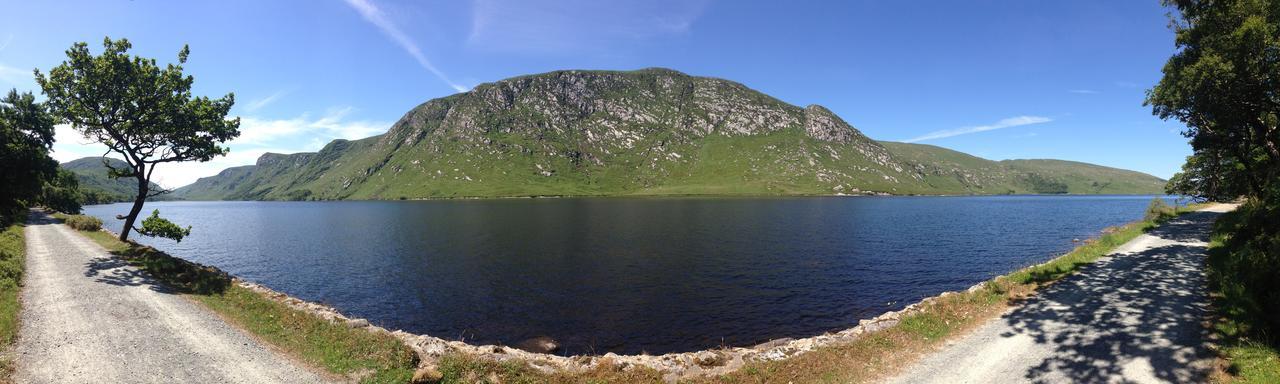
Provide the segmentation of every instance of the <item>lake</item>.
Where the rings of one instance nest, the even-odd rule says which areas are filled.
[[[511,344],[546,335],[562,343],[562,353],[666,353],[726,345],[743,346],[782,337],[805,337],[840,329],[944,291],[963,289],[994,276],[1055,257],[1104,228],[1141,218],[1151,196],[991,196],[985,197],[629,198],[498,199],[482,200],[301,202],[148,202],[142,216],[155,209],[174,222],[195,227],[183,242],[136,237],[176,256],[207,264],[300,298],[327,304],[385,327],[470,342]],[[122,224],[113,216],[128,212],[128,204],[86,206],[86,213],[99,217],[114,231]]]

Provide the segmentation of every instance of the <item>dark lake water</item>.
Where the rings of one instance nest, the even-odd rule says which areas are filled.
[[[241,277],[307,300],[325,303],[388,328],[474,342],[513,345],[532,337],[551,336],[565,347],[561,353],[661,353],[727,345],[748,345],[780,337],[804,337],[853,326],[859,321],[945,291],[963,289],[985,279],[1052,258],[1104,228],[1140,218],[1151,196],[1003,196],[989,197],[620,198],[314,202],[148,202],[143,215],[155,209],[178,224],[195,226],[185,241],[139,239],[175,255],[218,267]],[[128,212],[125,204],[90,206],[84,210],[119,230],[113,215]]]

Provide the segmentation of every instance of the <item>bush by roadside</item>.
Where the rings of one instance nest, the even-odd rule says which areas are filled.
[[[1215,308],[1219,316],[1213,328],[1219,337],[1220,354],[1226,365],[1215,382],[1280,383],[1280,224],[1280,203],[1273,201],[1249,201],[1233,212],[1227,213],[1216,223],[1206,268],[1215,300]]]
[[[13,367],[8,355],[4,353],[15,339],[18,329],[19,309],[18,294],[23,275],[25,247],[23,235],[23,228],[21,224],[10,224],[0,234],[0,383],[8,383]],[[20,222],[22,220],[7,220]]]
[[[82,231],[99,231],[102,227],[102,221],[96,217],[84,215],[66,215],[64,219],[63,218],[65,224],[75,229]]]

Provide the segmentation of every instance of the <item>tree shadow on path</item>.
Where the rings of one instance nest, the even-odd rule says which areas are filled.
[[[1210,312],[1203,267],[1205,249],[1211,225],[1218,213],[1194,212],[1175,218],[1147,233],[1160,239],[1152,248],[1136,253],[1117,254],[1086,267],[1048,287],[1002,318],[1016,333],[1029,335],[1037,344],[1053,344],[1052,352],[1038,365],[1028,370],[1024,377],[1033,382],[1059,381],[1063,377],[1074,382],[1133,382],[1138,381],[1201,382],[1207,379],[1213,354],[1207,347],[1209,331],[1205,324]]]
[[[132,266],[126,261],[113,257],[97,257],[86,263],[85,276],[93,278],[98,282],[119,286],[145,286],[154,292],[171,294],[178,293],[150,275]]]

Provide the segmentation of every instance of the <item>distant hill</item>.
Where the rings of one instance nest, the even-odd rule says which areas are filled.
[[[996,162],[933,146],[873,141],[821,105],[794,106],[729,80],[691,76],[665,68],[633,71],[561,71],[518,77],[476,86],[473,90],[429,101],[411,110],[385,134],[358,140],[335,140],[316,153],[264,154],[255,165],[231,168],[174,191],[179,198],[207,200],[253,200],[378,199],[563,195],[755,195],[884,193],[897,194],[1107,193],[1160,194],[1164,182],[1150,175],[1079,163],[1037,160]]]
[[[932,145],[891,142],[879,142],[901,160],[911,163],[924,178],[924,182],[935,189],[949,193],[974,194],[1058,194],[1062,193],[1079,194],[1161,194],[1166,181],[1144,173],[1079,162],[1046,159],[993,161]]]
[[[116,168],[127,168],[128,164],[122,160],[113,158],[93,157],[85,157],[61,164],[61,167],[75,173],[79,182],[81,192],[85,195],[87,204],[133,201],[137,193],[137,185],[136,180],[129,178],[113,179],[108,176],[108,168],[103,164],[104,159]],[[162,195],[151,200],[168,200],[173,198]],[[149,185],[153,191],[161,187],[153,183]]]

